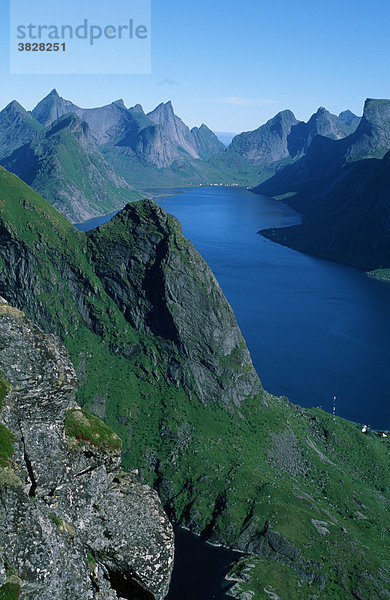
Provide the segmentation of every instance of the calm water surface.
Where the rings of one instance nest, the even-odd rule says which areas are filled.
[[[175,196],[158,200],[159,204],[181,221],[184,233],[193,243],[211,267],[234,310],[257,370],[266,389],[275,394],[288,396],[290,400],[307,407],[317,405],[331,412],[333,395],[337,395],[336,412],[341,416],[379,428],[390,428],[390,284],[373,280],[358,270],[305,255],[274,243],[258,235],[259,229],[300,223],[300,217],[286,205],[240,188],[195,188]]]
[[[376,428],[390,429],[390,284],[371,279],[358,270],[306,255],[274,243],[256,234],[259,229],[297,224],[301,221],[299,215],[286,205],[266,197],[256,195],[242,188],[214,188],[177,189],[181,193],[156,200],[164,209],[177,217],[182,223],[183,231],[210,265],[234,311],[252,356],[252,360],[265,388],[275,394],[287,396],[291,401],[307,407],[320,406],[331,413],[333,395],[337,396],[336,411],[339,415]],[[84,231],[98,226],[116,213],[76,226]]]

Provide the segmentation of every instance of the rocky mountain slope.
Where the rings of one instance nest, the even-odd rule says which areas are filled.
[[[44,127],[37,121],[17,102],[13,101],[0,112],[0,160],[10,154],[16,149],[35,140],[44,134]]]
[[[155,492],[140,483],[134,473],[126,474],[119,469],[121,443],[117,435],[97,418],[81,410],[75,403],[77,390],[76,375],[68,353],[56,337],[45,334],[28,320],[23,314],[0,298],[0,363],[1,367],[0,434],[0,597],[9,599],[76,600],[88,599],[114,600],[118,598],[162,600],[168,591],[173,561],[173,531]]]
[[[191,131],[174,112],[171,102],[162,103],[147,115],[140,104],[127,110],[122,99],[106,106],[90,109],[83,109],[62,98],[54,90],[39,103],[32,113],[37,120],[46,126],[52,123],[55,118],[73,112],[89,125],[91,133],[108,160],[129,183],[144,187],[156,183],[166,184],[172,178],[172,185],[188,182],[204,182],[213,171],[203,161],[225,149],[214,134],[205,126]]]
[[[390,199],[388,181],[388,173],[390,142],[390,101],[368,99],[365,104],[364,114],[355,132],[342,140],[336,141],[318,137],[313,141],[306,156],[292,165],[287,166],[270,179],[253,190],[258,193],[281,197],[305,216],[303,225],[277,230],[262,231],[263,235],[294,248],[355,266],[366,270],[390,266],[389,224],[390,214]]]
[[[359,118],[346,111],[342,119],[332,114],[321,106],[307,123],[298,121],[290,110],[286,110],[279,113],[265,124],[253,131],[245,132],[234,137],[228,151],[237,153],[248,161],[249,163],[264,166],[274,165],[274,169],[286,160],[290,161],[295,160],[306,153],[312,141],[318,134],[333,139],[341,139],[348,135],[359,122]]]
[[[387,441],[374,435],[364,436],[357,425],[329,415],[318,409],[306,410],[267,394],[262,388],[232,312],[208,266],[182,234],[179,223],[149,200],[128,205],[111,222],[88,234],[76,231],[59,213],[13,175],[0,170],[0,292],[46,330],[58,333],[68,347],[80,381],[78,403],[105,420],[123,440],[122,463],[128,471],[139,467],[142,480],[156,488],[171,519],[210,540],[250,554],[238,568],[245,571],[240,593],[262,600],[265,588],[282,598],[387,600],[390,592],[389,538],[389,451]]]
[[[2,159],[2,165],[19,176],[66,216],[72,222],[78,222],[122,208],[127,202],[141,196],[123,178],[118,175],[102,156],[94,140],[87,123],[72,113],[61,117],[55,121],[39,136],[35,136],[32,141],[21,146]]]

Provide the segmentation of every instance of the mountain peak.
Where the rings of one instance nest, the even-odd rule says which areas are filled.
[[[174,114],[173,106],[171,101],[170,100],[165,103],[163,102],[158,105],[152,112],[153,113],[173,114]]]
[[[21,104],[15,100],[13,100],[6,106],[4,110],[7,112],[14,112],[23,113],[23,114],[27,112]]]
[[[364,107],[363,116],[367,118],[370,114],[375,113],[387,112],[390,106],[390,100],[386,99],[379,99],[367,98],[365,102]]]
[[[363,114],[362,118],[354,134],[353,142],[350,147],[348,153],[348,159],[352,160],[375,157],[376,158],[381,158],[390,150],[390,100],[386,99],[376,99],[368,98],[365,102]]]
[[[123,99],[118,99],[111,103],[114,105],[118,106],[118,107],[126,109],[126,107]]]
[[[317,115],[330,114],[328,110],[325,107],[321,106],[320,106],[316,112],[315,114]]]
[[[131,109],[135,112],[136,112],[140,113],[145,114],[142,105],[138,103],[139,104],[137,104]]]
[[[60,97],[56,89],[54,87],[46,97],[55,97],[60,98]]]

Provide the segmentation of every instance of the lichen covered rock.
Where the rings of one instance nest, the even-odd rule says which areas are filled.
[[[0,465],[0,593],[14,589],[21,599],[61,600],[76,599],[114,600],[118,598],[163,599],[168,590],[173,563],[173,531],[156,493],[140,483],[134,473],[123,473],[120,469],[120,440],[110,429],[96,418],[81,410],[75,403],[77,387],[75,372],[67,352],[56,337],[44,334],[21,313],[0,299],[0,365],[4,382],[0,416],[2,445],[8,449]]]

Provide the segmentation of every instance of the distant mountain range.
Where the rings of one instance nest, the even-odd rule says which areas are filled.
[[[236,135],[227,148],[205,124],[190,129],[175,113],[171,102],[162,103],[147,115],[140,104],[128,109],[121,99],[106,106],[87,109],[79,107],[52,90],[30,113],[14,100],[0,114],[0,163],[34,188],[73,222],[80,221],[119,209],[128,201],[147,195],[145,190],[156,187],[170,187],[213,183],[236,184],[248,186],[260,183],[285,165],[296,161],[306,153],[313,139],[320,134],[337,140],[349,134],[359,122],[359,118],[347,111],[336,117],[321,107],[307,123],[297,121],[291,111],[283,111],[254,131]]]
[[[349,136],[340,140],[333,140],[319,136],[314,139],[305,156],[293,164],[285,167],[253,190],[257,193],[280,197],[304,215],[303,225],[260,232],[273,240],[299,250],[355,266],[367,270],[390,266],[390,101],[368,99],[365,104],[363,116],[356,130]]]

